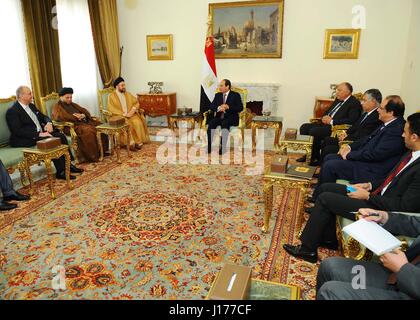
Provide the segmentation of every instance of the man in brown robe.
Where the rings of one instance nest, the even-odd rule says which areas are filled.
[[[141,149],[142,145],[151,141],[150,140],[147,125],[144,115],[140,111],[139,103],[135,97],[130,93],[126,91],[125,82],[123,78],[119,77],[114,82],[114,86],[116,89],[113,93],[108,96],[108,102],[107,107],[109,112],[111,112],[113,116],[122,116],[126,118],[126,122],[130,125],[131,141],[127,142],[127,138],[125,135],[121,135],[121,144],[123,145],[130,144],[130,149],[133,151]]]
[[[90,115],[89,111],[75,103],[72,102],[73,88],[64,88],[59,91],[60,101],[52,108],[52,116],[53,120],[61,122],[70,122],[74,124],[74,129],[78,137],[78,143],[80,155],[88,162],[98,162],[100,155],[100,151],[97,139],[97,132],[96,127],[102,123],[95,119]],[[108,151],[108,137],[102,134],[102,143],[105,151]]]

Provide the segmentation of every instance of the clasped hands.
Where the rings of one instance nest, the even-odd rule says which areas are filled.
[[[53,136],[51,134],[54,130],[53,126],[51,122],[48,122],[44,127],[45,132],[41,132],[39,133],[39,137],[49,137]]]
[[[404,252],[398,249],[396,249],[391,252],[386,253],[379,258],[383,265],[388,269],[395,273],[400,271],[401,267],[408,263],[408,260]],[[368,221],[372,221],[377,223],[384,224],[388,221],[389,217],[388,213],[384,211],[376,210],[368,208],[363,208],[358,211],[362,218]]]
[[[80,121],[84,120],[86,117],[86,115],[81,113],[74,113],[73,116],[75,117]]]
[[[135,107],[132,108],[130,112],[124,114],[124,117],[131,118],[139,109],[139,108],[135,106]]]
[[[229,108],[230,107],[226,104],[223,104],[219,106],[218,111],[218,112],[222,112],[225,113]]]
[[[327,116],[323,116],[321,119],[322,123],[328,125],[330,125],[333,119],[331,118],[333,117]]]

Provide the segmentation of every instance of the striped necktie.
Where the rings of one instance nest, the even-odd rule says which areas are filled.
[[[337,112],[340,107],[344,104],[344,101],[342,101],[336,105],[328,114],[331,118],[333,118]]]

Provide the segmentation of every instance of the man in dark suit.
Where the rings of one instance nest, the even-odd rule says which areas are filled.
[[[349,83],[345,82],[337,86],[336,93],[336,99],[322,118],[320,123],[306,123],[301,126],[300,131],[300,135],[309,135],[313,136],[312,154],[311,165],[319,165],[321,144],[322,144],[323,139],[331,135],[331,126],[334,125],[347,124],[352,125],[359,119],[362,108],[360,102],[352,95],[353,91],[353,86]],[[296,160],[299,162],[305,162],[307,157],[303,157]]]
[[[378,110],[379,118],[384,124],[376,130],[369,136],[358,140],[348,146],[343,146],[340,151],[339,155],[331,154],[326,157],[320,172],[318,184],[313,197],[316,198],[319,193],[318,187],[324,183],[334,182],[338,179],[345,179],[355,183],[363,181],[375,180],[384,178],[391,169],[399,160],[402,154],[406,151],[402,135],[404,128],[404,120],[405,104],[399,96],[388,96],[382,103]]]
[[[35,146],[37,141],[51,137],[56,137],[61,139],[61,143],[67,145],[68,143],[65,135],[54,129],[51,119],[40,112],[32,102],[33,99],[31,90],[28,87],[22,86],[17,89],[16,94],[17,100],[11,108],[6,112],[6,118],[10,132],[11,130],[10,145],[13,147],[30,147]],[[56,170],[56,178],[65,180],[65,157],[63,156],[58,159],[53,160]],[[84,171],[71,164],[70,169],[72,173],[80,173]],[[70,151],[71,160],[75,160],[74,159]],[[74,175],[69,178],[75,179]]]
[[[339,143],[345,140],[350,141],[356,141],[373,133],[382,123],[379,119],[379,115],[377,111],[382,101],[382,93],[377,89],[370,89],[365,92],[361,102],[363,110],[363,112],[355,124],[354,124],[345,132],[334,138],[330,137],[326,137],[323,142],[323,145],[321,153],[321,163],[328,154],[336,154],[339,150]]]
[[[219,150],[219,154],[225,154],[228,140],[229,130],[231,126],[239,126],[239,114],[243,109],[243,103],[240,94],[231,90],[231,82],[224,78],[219,85],[219,90],[209,108],[215,113],[215,117],[209,121],[207,133],[208,139],[208,153],[211,153],[212,143],[215,129],[219,126],[221,126],[222,132],[222,142]]]
[[[29,196],[21,194],[17,191],[14,190],[12,181],[2,161],[0,159],[0,187],[3,197],[0,201],[0,211],[3,211],[15,209],[17,205],[13,203],[9,203],[9,201],[23,201],[31,199]]]
[[[339,257],[332,257],[322,261],[318,271],[317,280],[317,300],[399,300],[420,299],[420,214],[412,216],[396,212],[388,212],[369,209],[360,209],[359,211],[364,219],[378,223],[383,225],[384,229],[394,234],[418,238],[414,242],[405,253],[400,250],[395,250],[380,257],[381,264],[373,262],[360,261]],[[360,266],[364,268],[365,287],[359,287],[363,283],[359,282],[357,287],[352,285],[355,275],[353,271],[355,266]],[[373,213],[379,214],[379,217],[368,216]]]
[[[283,246],[288,253],[313,263],[317,262],[317,247],[322,246],[333,249],[337,248],[338,244],[336,236],[336,214],[355,221],[355,212],[362,208],[378,209],[385,211],[420,212],[420,113],[416,113],[408,117],[403,135],[406,146],[410,151],[403,156],[400,161],[384,180],[353,185],[356,191],[348,193],[345,185],[330,183],[321,185],[321,192],[315,203],[313,210],[301,236],[301,245],[296,246],[288,244]]]

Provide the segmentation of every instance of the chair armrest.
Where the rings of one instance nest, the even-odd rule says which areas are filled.
[[[64,133],[64,129],[67,128],[69,129],[70,135],[73,138],[77,138],[77,135],[74,129],[74,123],[68,122],[61,122],[53,121],[54,128],[55,126],[60,132]]]
[[[351,125],[346,124],[343,124],[339,125],[333,125],[331,129],[331,137],[335,138],[336,137],[342,132],[344,132],[348,130],[351,126]]]
[[[208,120],[209,116],[214,112],[211,110],[207,110],[207,111],[203,113],[203,117],[202,128],[205,128],[207,125]]]

